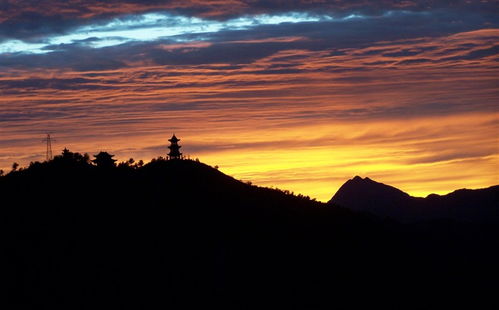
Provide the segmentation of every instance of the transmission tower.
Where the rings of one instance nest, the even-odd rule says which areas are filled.
[[[41,141],[46,143],[46,161],[48,161],[52,160],[53,157],[52,150],[51,142],[54,141],[51,137],[50,134],[47,134],[47,137]]]

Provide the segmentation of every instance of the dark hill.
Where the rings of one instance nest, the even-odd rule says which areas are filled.
[[[412,201],[412,197],[396,188],[380,183],[374,181],[368,178],[364,179],[358,176],[357,176],[344,183],[330,201],[332,203],[343,206],[358,211],[369,211],[375,214],[385,215],[386,210],[390,210],[390,213],[395,214],[401,209],[400,206],[404,206]]]
[[[466,295],[474,306],[489,299],[497,289],[497,230],[495,226],[466,224],[449,221],[404,225],[316,202],[302,196],[294,196],[282,191],[257,187],[238,181],[205,164],[193,161],[172,161],[156,160],[146,165],[93,166],[85,156],[67,152],[48,163],[36,163],[25,169],[0,178],[1,262],[1,279],[6,288],[5,309],[87,309],[104,308],[117,309],[160,308],[183,309],[206,307],[239,309],[274,308],[303,309],[326,309],[376,305],[395,308],[466,305]]]
[[[462,189],[443,196],[432,194],[425,198],[413,197],[391,186],[376,182],[368,178],[361,178],[357,176],[344,184],[328,203],[357,211],[368,212],[378,216],[392,218],[405,221],[414,221],[438,219],[451,219],[460,221],[481,222],[499,222],[499,185],[484,189],[472,190]]]

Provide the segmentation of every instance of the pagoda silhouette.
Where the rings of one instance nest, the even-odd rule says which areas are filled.
[[[181,141],[173,134],[172,138],[168,140],[171,143],[169,147],[170,151],[167,155],[169,160],[177,160],[182,159],[182,154],[180,151],[181,146],[177,144],[179,143],[177,142]]]

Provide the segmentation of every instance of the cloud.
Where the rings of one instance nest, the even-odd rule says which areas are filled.
[[[33,78],[28,79],[16,80],[9,80],[3,79],[0,86],[0,89],[42,89],[65,90],[87,90],[110,89],[107,87],[103,84],[98,84],[95,80],[83,78],[75,78],[61,79],[53,78],[47,79]]]
[[[483,27],[483,16],[473,15],[458,16],[444,12],[437,12],[430,15],[404,12],[382,17],[370,17],[352,19],[330,20],[323,16],[303,15],[288,16],[292,22],[268,24],[264,16],[260,16],[256,23],[243,20],[244,27],[234,19],[223,22],[197,19],[195,25],[184,26],[185,17],[174,16],[152,13],[130,21],[108,22],[80,29],[80,34],[76,33],[53,37],[51,42],[41,42],[6,41],[0,44],[0,66],[10,68],[22,67],[61,68],[71,68],[79,70],[107,70],[130,66],[139,63],[145,63],[165,65],[184,65],[210,63],[218,63],[245,64],[284,50],[329,50],[332,56],[344,53],[343,49],[356,48],[367,54],[381,54],[387,58],[399,58],[401,64],[406,65],[428,62],[432,60],[420,56],[431,50],[433,46],[420,46],[416,49],[409,47],[404,50],[384,49],[379,42],[387,42],[443,36],[455,33],[469,32]],[[141,33],[149,33],[149,23],[153,24],[158,20],[167,23],[173,23],[174,27],[169,30],[170,36],[163,37],[153,32],[143,37]],[[473,51],[468,57],[479,56],[484,53],[492,54],[496,51],[492,48],[485,48],[483,52]],[[190,33],[192,27],[203,29],[201,33]],[[117,31],[111,34],[123,36],[110,36],[108,27]],[[379,46],[375,48],[365,49],[374,44]],[[466,57],[448,55],[450,61],[454,57]],[[312,17],[313,22],[302,22]],[[134,24],[145,20],[145,25]],[[88,34],[85,29],[94,29]],[[467,49],[465,45],[457,49]],[[461,22],[452,22],[459,18]],[[374,62],[387,61],[379,59]]]
[[[493,184],[498,151],[494,148],[497,129],[497,61],[498,21],[492,1],[246,1],[228,0],[206,1],[22,1],[4,0],[0,5],[0,167],[10,167],[14,153],[24,160],[43,159],[43,146],[40,142],[46,132],[52,132],[57,140],[54,149],[68,147],[73,151],[92,152],[102,149],[115,152],[120,160],[131,157],[146,159],[163,155],[167,136],[173,131],[181,136],[186,153],[222,167],[222,171],[260,184],[277,185],[327,200],[344,179],[361,174],[398,186],[414,194],[449,190],[465,186],[476,187]]]
[[[22,40],[28,42],[39,42],[53,36],[65,36],[81,29],[90,29],[112,25],[116,27],[133,26],[140,23],[152,25],[155,15],[176,16],[182,19],[181,23],[186,24],[186,19],[200,19],[207,23],[225,23],[231,20],[241,23],[241,19],[251,20],[260,16],[272,23],[288,20],[293,13],[296,17],[301,16],[327,16],[337,19],[357,17],[386,17],[409,12],[429,14],[445,12],[456,16],[455,23],[464,24],[458,16],[474,15],[483,18],[482,22],[497,23],[494,12],[496,5],[495,1],[403,1],[387,0],[383,1],[365,0],[335,1],[331,0],[311,1],[300,0],[292,1],[267,0],[263,1],[224,0],[212,1],[187,0],[165,1],[114,0],[106,1],[90,0],[86,1],[72,0],[5,0],[0,5],[0,40]]]

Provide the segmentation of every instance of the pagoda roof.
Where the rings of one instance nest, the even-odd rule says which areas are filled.
[[[173,142],[177,142],[181,140],[179,139],[175,136],[175,135],[174,133],[172,137],[173,138],[171,138],[167,141]]]

